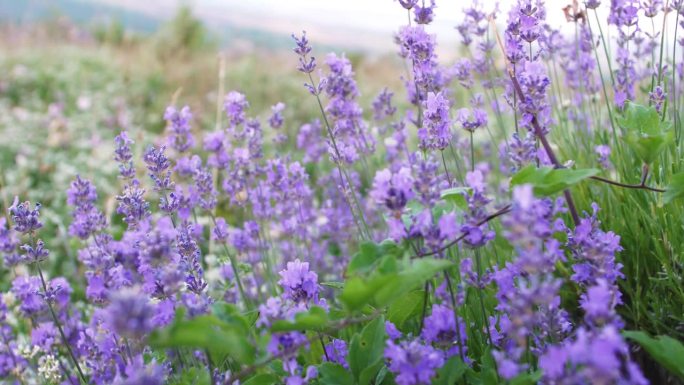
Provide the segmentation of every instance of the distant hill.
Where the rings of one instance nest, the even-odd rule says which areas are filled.
[[[57,17],[65,17],[80,25],[89,26],[106,22],[113,19],[120,21],[127,30],[145,34],[150,34],[158,30],[161,25],[169,18],[169,14],[162,14],[156,17],[147,12],[143,12],[127,7],[91,1],[79,0],[0,0],[0,22],[8,22],[20,24],[34,23]],[[238,27],[227,23],[216,24],[208,22],[207,27],[218,40],[221,46],[228,47],[238,44],[248,44],[260,48],[274,49],[289,48],[292,44],[289,36],[255,28]]]

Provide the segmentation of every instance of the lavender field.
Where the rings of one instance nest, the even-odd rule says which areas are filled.
[[[684,43],[684,0],[517,0],[511,1],[465,0],[455,15],[445,0],[385,0],[388,18],[401,13],[382,53],[340,46],[345,28],[325,32],[333,41],[296,28],[289,37],[243,29],[229,50],[187,6],[152,33],[135,33],[117,22],[88,25],[61,18],[0,27],[0,384],[394,385],[684,384]],[[285,16],[278,26],[297,22]],[[436,19],[454,28],[438,28]]]

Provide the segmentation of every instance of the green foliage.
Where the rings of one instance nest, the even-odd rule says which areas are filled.
[[[424,258],[404,263],[402,271],[389,271],[381,273],[375,273],[368,278],[358,277],[352,277],[348,279],[339,298],[349,311],[361,310],[364,306],[369,305],[381,308],[390,304],[407,293],[423,285],[425,281],[431,278],[437,273],[454,265],[451,261],[428,258]]]
[[[425,295],[423,290],[414,290],[404,295],[401,301],[396,301],[389,306],[387,313],[388,320],[394,324],[398,329],[403,330],[404,323],[408,320],[419,314],[423,306]]]
[[[669,203],[676,199],[681,198],[684,194],[684,172],[683,172],[672,175],[669,179],[670,184],[666,187],[666,191],[663,196],[664,203]]]
[[[522,169],[511,178],[511,185],[531,184],[534,188],[534,194],[548,196],[560,192],[598,173],[598,169],[556,169],[549,167],[537,167],[531,164]]]
[[[462,210],[466,210],[468,207],[466,197],[466,195],[470,193],[471,189],[467,187],[454,187],[441,191],[441,198],[446,201],[452,203],[456,207]]]
[[[459,382],[463,377],[467,371],[468,367],[458,356],[454,356],[449,359],[444,365],[443,367],[439,369],[432,383],[435,385],[451,385]]]
[[[176,318],[171,325],[163,329],[154,331],[150,337],[150,345],[156,348],[194,348],[208,351],[213,362],[220,365],[227,358],[246,364],[252,364],[255,359],[255,347],[248,341],[249,331],[238,323],[227,323],[212,315],[199,316],[189,320],[184,320],[181,312]]]
[[[359,250],[352,258],[348,265],[347,270],[347,275],[360,274],[367,274],[375,269],[389,258],[395,259],[403,253],[403,250],[396,245],[397,244],[390,240],[385,240],[379,244],[372,242],[364,242],[359,245]]]
[[[275,322],[270,329],[274,332],[279,332],[299,330],[301,331],[306,330],[313,330],[320,331],[325,329],[329,322],[328,313],[320,307],[314,306],[306,312],[302,312],[295,315],[294,321],[279,320]]]
[[[241,384],[245,385],[271,385],[276,384],[280,381],[276,375],[268,373],[261,373],[263,374],[258,374],[250,378],[246,381]]]
[[[634,340],[646,350],[653,359],[680,379],[684,380],[684,345],[680,342],[668,336],[658,336],[654,338],[641,331],[624,331],[623,335],[627,338]]]
[[[370,384],[380,369],[382,362],[383,353],[385,346],[386,335],[384,321],[384,317],[378,317],[367,325],[359,334],[354,335],[349,346],[349,353],[348,360],[351,371],[354,377],[359,385],[365,385]]]
[[[327,362],[323,362],[318,368],[319,382],[323,385],[355,385],[355,379],[345,368],[338,364]]]
[[[162,60],[168,59],[174,56],[191,54],[195,52],[207,49],[212,48],[214,44],[210,42],[208,32],[202,21],[197,18],[193,13],[191,8],[187,6],[182,6],[178,10],[173,19],[163,26],[159,33],[157,38],[156,49],[157,53]]]
[[[653,163],[657,158],[674,140],[674,132],[670,129],[671,125],[670,122],[662,121],[659,114],[653,106],[645,106],[629,102],[623,115],[617,119],[619,125],[623,128],[628,130],[625,139],[631,148],[644,163],[649,164]]]

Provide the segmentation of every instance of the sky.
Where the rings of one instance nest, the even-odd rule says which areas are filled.
[[[379,52],[395,50],[392,39],[399,27],[406,24],[407,13],[396,0],[143,0],[89,0],[115,4],[142,11],[155,16],[163,15],[170,17],[178,6],[183,4],[192,6],[195,11],[206,23],[214,28],[220,28],[227,23],[241,27],[253,28],[286,35],[306,30],[309,38],[312,42]],[[436,34],[439,45],[443,49],[456,46],[460,36],[454,28],[462,18],[462,9],[473,2],[471,0],[436,0],[437,5],[435,21],[428,27],[429,32]],[[553,26],[573,28],[566,22],[562,8],[567,5],[573,0],[546,0],[547,20]],[[506,13],[517,0],[479,0],[486,10],[492,10],[498,2],[500,10],[499,23],[504,23]],[[600,17],[605,21],[608,5],[603,4]]]
[[[171,16],[179,5],[183,4],[192,6],[196,13],[212,27],[219,28],[226,22],[242,27],[263,29],[272,32],[288,35],[306,30],[311,41],[376,51],[393,51],[392,37],[400,26],[406,24],[407,13],[396,0],[144,0],[90,0],[113,4],[139,10],[151,15]],[[461,18],[462,8],[472,0],[436,0],[437,6],[435,21],[429,26],[430,33],[437,33],[439,45],[452,46],[460,39],[454,28]],[[561,9],[566,0],[547,0],[547,8],[556,7],[558,12],[549,12],[549,18],[555,22],[564,21]],[[500,0],[499,3],[502,10],[507,10],[515,0]],[[497,2],[492,0],[480,0],[486,9],[492,9]]]

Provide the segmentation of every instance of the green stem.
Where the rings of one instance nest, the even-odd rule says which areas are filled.
[[[362,236],[367,239],[371,239],[371,235],[361,207],[358,201],[352,185],[351,180],[346,171],[341,163],[342,159],[341,154],[338,148],[334,134],[328,120],[319,93],[315,92],[315,96],[327,130],[329,136],[335,152],[336,156],[335,162],[341,175],[343,175],[349,188],[349,194],[352,196],[353,202],[356,207],[360,220],[363,225],[363,229],[357,225]],[[310,72],[308,76],[315,91],[316,85]],[[355,210],[352,207],[351,202],[349,202],[352,209],[352,215],[356,218]]]
[[[224,242],[219,242],[222,246],[226,255],[227,255],[230,261],[231,265],[234,275],[236,283],[242,299],[246,306],[248,310],[253,310],[253,305],[251,301],[246,294],[242,283],[239,271],[237,264],[237,260],[235,256],[230,251],[227,246]],[[218,225],[217,224],[215,215],[211,211],[210,214],[214,226]]]
[[[80,381],[84,384],[88,383],[75,355],[67,339],[62,326],[52,306],[51,302],[47,298],[47,294],[48,290],[39,261],[36,265],[44,292],[46,302],[52,318],[55,325],[57,327],[60,334],[61,338],[78,373]]]
[[[451,281],[447,271],[444,271],[444,275],[447,286],[449,292],[453,310],[455,319],[455,324],[459,354],[461,360],[465,362],[465,356],[463,351],[462,342],[463,340],[461,336],[460,329],[459,318],[457,309],[457,305]]]

